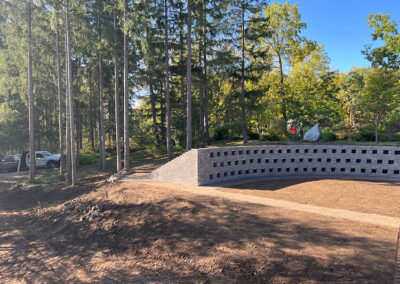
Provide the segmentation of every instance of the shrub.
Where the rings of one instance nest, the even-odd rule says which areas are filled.
[[[361,128],[351,133],[349,137],[351,139],[349,140],[366,142],[371,142],[375,141],[375,132],[369,128]]]
[[[379,136],[379,141],[382,142],[400,142],[400,132],[398,133],[380,133]]]
[[[213,137],[215,141],[226,140],[234,140],[235,137],[241,137],[242,135],[242,127],[241,123],[233,123],[231,124],[227,124],[220,126],[219,126],[214,129],[214,133]]]
[[[325,127],[321,132],[320,139],[323,141],[335,141],[337,138],[336,134],[328,127]]]
[[[291,141],[301,141],[302,139],[302,138],[299,134],[295,134],[289,133],[288,135],[288,139]]]
[[[258,133],[253,132],[249,132],[248,134],[248,138],[251,140],[259,140],[260,137]]]
[[[226,140],[229,139],[229,131],[228,127],[224,125],[224,126],[217,127],[214,131],[214,140],[218,141],[222,140]]]
[[[132,153],[136,152],[146,150],[146,147],[142,146],[137,146],[139,147],[132,148],[131,147],[130,152],[134,152]]]
[[[97,163],[99,161],[99,157],[98,154],[94,153],[82,153],[79,155],[79,159],[80,165],[89,165]]]

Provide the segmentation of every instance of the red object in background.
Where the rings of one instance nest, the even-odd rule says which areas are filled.
[[[296,127],[291,127],[291,134],[296,134]]]

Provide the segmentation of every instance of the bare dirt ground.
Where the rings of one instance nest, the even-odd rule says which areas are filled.
[[[77,187],[25,189],[11,186],[13,177],[0,177],[0,283],[216,283],[392,283],[397,234],[397,229],[295,211],[212,197],[178,190],[172,186],[132,179],[112,184],[105,184],[102,174],[83,181]],[[62,210],[63,205],[70,201],[87,204],[97,204],[101,209],[101,216],[90,222],[86,220],[80,221],[78,215]],[[319,180],[315,188],[331,188],[331,192],[338,187],[335,182]],[[374,213],[396,216],[396,209],[381,211],[374,206]],[[337,208],[333,197],[326,207]],[[274,191],[286,190],[286,183],[282,181],[281,186]],[[317,193],[314,201],[310,193],[308,203],[321,199]],[[137,172],[145,173],[150,169],[142,166]],[[381,198],[386,198],[386,191],[382,191]],[[297,190],[292,188],[293,194],[297,194]],[[396,193],[390,193],[392,199]]]
[[[285,180],[279,179],[273,179],[266,181],[260,181],[240,184],[220,189],[219,190],[227,192],[235,192],[249,194],[257,196],[286,200],[306,204],[310,204],[324,207],[351,210],[366,213],[370,213],[396,217],[400,217],[400,182],[392,181],[373,181],[351,180],[329,179],[290,178]]]

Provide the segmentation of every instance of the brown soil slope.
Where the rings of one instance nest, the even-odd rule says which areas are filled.
[[[8,190],[10,183],[0,182],[0,283],[53,283],[116,283],[313,283],[330,282],[349,283],[390,283],[392,279],[397,232],[393,229],[287,210],[209,197],[172,189],[159,183],[155,184],[140,181],[105,184],[101,176],[86,181],[74,188],[52,189],[46,188],[31,190],[16,189]],[[79,204],[97,204],[102,213],[92,221],[83,220],[74,212],[62,210],[63,205],[72,200]]]

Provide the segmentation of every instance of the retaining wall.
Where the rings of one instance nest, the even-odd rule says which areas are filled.
[[[191,150],[154,171],[150,176],[155,179],[195,185],[203,185],[245,178],[257,177],[294,176],[330,176],[334,177],[347,176],[353,176],[359,178],[366,177],[370,178],[376,177],[400,180],[400,147],[386,146],[362,146],[340,145],[267,145],[198,149]]]

